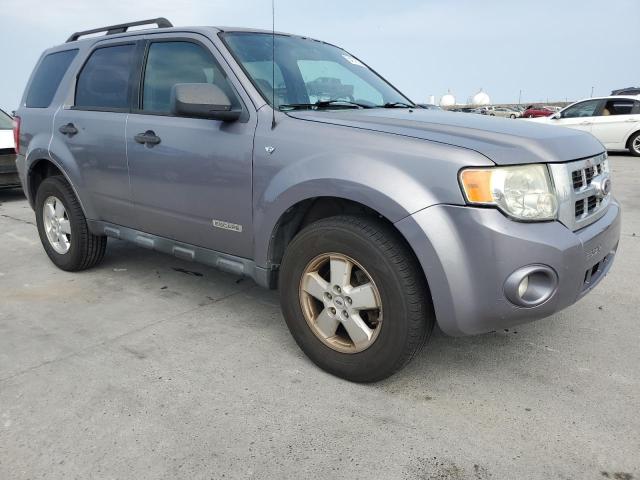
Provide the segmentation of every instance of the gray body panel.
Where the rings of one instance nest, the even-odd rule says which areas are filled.
[[[590,134],[569,129],[559,129],[552,126],[535,125],[542,128],[529,128],[526,122],[517,121],[481,115],[463,115],[453,112],[418,109],[374,109],[368,110],[293,112],[288,115],[310,121],[329,123],[417,138],[471,149],[484,155],[499,165],[561,162],[594,156],[604,151],[602,145]]]
[[[346,199],[366,206],[393,223],[415,253],[429,283],[438,322],[444,331],[453,335],[480,333],[547,316],[576,301],[603,277],[611,261],[587,287],[582,280],[586,270],[602,259],[589,256],[595,250],[613,259],[620,231],[619,207],[613,200],[604,216],[591,225],[573,233],[559,222],[516,223],[495,210],[466,207],[457,179],[463,167],[565,162],[597,155],[605,150],[595,138],[582,132],[484,116],[422,110],[393,109],[275,112],[276,126],[272,128],[272,111],[217,36],[219,29],[204,27],[144,31],[83,40],[49,50],[80,49],[48,109],[19,107],[22,124],[18,170],[29,199],[32,168],[41,161],[50,161],[60,169],[76,192],[93,233],[121,238],[186,259],[199,261],[254,278],[260,285],[273,286],[278,266],[270,255],[274,234],[286,212],[303,201],[320,197]],[[245,108],[242,120],[234,123],[143,114],[133,111],[124,113],[79,111],[72,109],[77,71],[93,47],[126,39],[141,40],[190,37],[206,44],[227,74]],[[559,274],[559,288],[549,300],[535,308],[518,308],[507,301],[502,290],[505,278],[515,270],[529,264],[547,264]],[[149,129],[161,138],[161,143],[152,147],[139,144],[132,137]],[[56,132],[60,126],[72,122],[80,132],[71,138]],[[214,219],[242,227],[242,231],[212,227]]]

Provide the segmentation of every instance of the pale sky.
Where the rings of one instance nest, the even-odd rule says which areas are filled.
[[[494,102],[517,102],[520,89],[523,103],[553,100],[575,100],[590,96],[592,87],[595,95],[604,95],[616,88],[640,85],[638,8],[640,0],[316,0],[276,0],[276,29],[317,38],[339,45],[365,61],[414,101],[425,102],[433,94],[437,99],[449,90],[462,102],[481,88],[488,92]],[[74,31],[165,15],[177,26],[198,25],[220,25],[271,28],[271,0],[62,0],[0,0],[0,59],[3,65],[0,79],[0,107],[8,111],[16,108],[35,62],[45,48],[61,43]]]

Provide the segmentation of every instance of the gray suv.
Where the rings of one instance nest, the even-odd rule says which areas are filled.
[[[78,272],[102,261],[109,236],[252,278],[262,287],[279,288],[285,321],[299,346],[319,366],[336,375],[361,383],[383,379],[405,365],[427,341],[436,322],[447,335],[479,334],[546,317],[578,301],[604,277],[613,262],[620,234],[620,208],[610,192],[609,165],[603,146],[589,134],[573,130],[419,108],[362,61],[334,45],[305,37],[247,29],[202,27],[175,28],[163,18],[74,33],[65,44],[47,50],[39,60],[17,112],[17,164],[21,181],[36,215],[39,234],[47,255],[60,269]],[[128,27],[154,23],[158,28],[130,31]]]

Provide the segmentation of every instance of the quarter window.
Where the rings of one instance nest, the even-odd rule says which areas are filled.
[[[46,108],[50,105],[62,79],[72,61],[78,52],[76,49],[53,53],[45,56],[36,71],[28,91],[26,99],[26,107],[31,108]]]
[[[174,85],[182,83],[207,83],[216,85],[224,91],[232,102],[232,108],[239,108],[239,103],[228,80],[222,70],[209,51],[197,44],[184,41],[162,42],[152,43],[149,47],[143,85],[142,110],[148,112],[170,114],[170,109],[172,89]]]
[[[79,75],[76,90],[75,107],[87,109],[127,109],[129,105],[129,81],[134,60],[135,50],[135,44],[128,44],[99,48],[92,53]]]

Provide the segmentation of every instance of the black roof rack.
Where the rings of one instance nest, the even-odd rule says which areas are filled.
[[[114,25],[83,31],[73,33],[67,40],[66,43],[77,41],[80,37],[91,34],[103,32],[106,32],[106,35],[109,35],[127,32],[130,27],[155,24],[159,28],[168,28],[173,27],[172,22],[163,17],[152,19]]]

